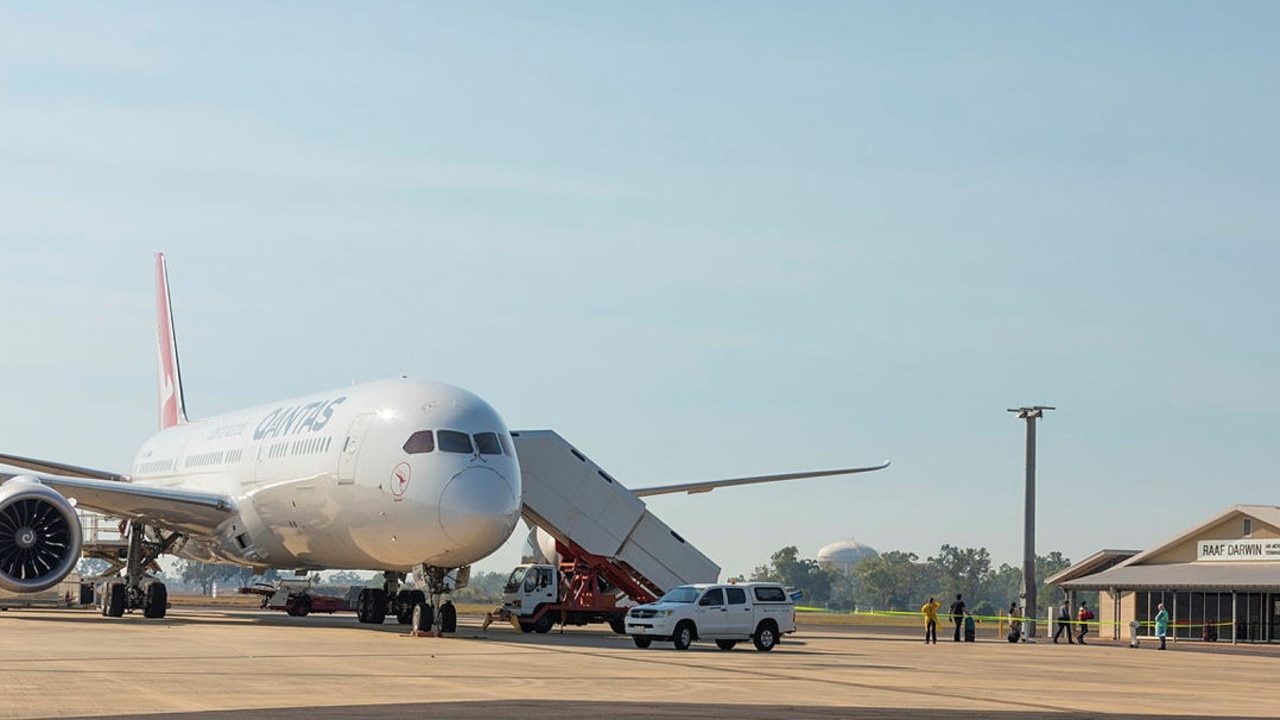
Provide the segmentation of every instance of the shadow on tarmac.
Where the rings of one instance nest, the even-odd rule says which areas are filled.
[[[226,720],[232,718],[258,718],[276,720],[351,720],[375,717],[381,720],[432,718],[449,718],[472,720],[519,717],[523,720],[599,720],[603,717],[618,720],[657,718],[664,719],[716,720],[798,718],[864,720],[1028,720],[1045,717],[1043,712],[1003,711],[960,711],[953,709],[911,709],[665,703],[629,703],[512,700],[497,702],[490,701],[323,707],[304,707],[177,713],[146,714],[147,720]],[[1053,713],[1054,720],[1180,720],[1194,716],[1080,713]],[[95,717],[133,717],[116,715]]]

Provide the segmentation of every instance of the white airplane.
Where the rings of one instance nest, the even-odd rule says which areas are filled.
[[[161,429],[139,448],[130,472],[123,474],[0,453],[0,463],[24,470],[0,485],[0,587],[18,593],[42,592],[72,572],[81,557],[82,539],[77,506],[127,520],[128,549],[121,576],[103,584],[102,615],[118,617],[134,609],[153,619],[166,615],[167,588],[146,573],[160,554],[267,569],[317,570],[346,569],[383,571],[384,586],[362,591],[356,612],[361,623],[383,623],[388,613],[407,624],[427,593],[400,587],[411,571],[434,598],[447,591],[449,574],[493,553],[508,539],[522,513],[521,474],[510,432],[500,415],[480,397],[460,388],[438,382],[392,379],[300,397],[193,422],[186,417],[164,255],[156,253],[156,268]],[[707,491],[721,486],[878,470],[878,466],[736,479],[638,489],[636,495]]]

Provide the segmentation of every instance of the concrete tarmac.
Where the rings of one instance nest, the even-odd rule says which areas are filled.
[[[480,631],[478,618],[462,616],[456,637],[412,638],[399,625],[363,626],[351,614],[297,618],[273,612],[175,607],[163,621],[133,615],[111,620],[88,610],[16,610],[0,613],[0,718],[130,717],[148,715],[157,720],[388,718],[718,718],[859,718],[882,720],[1089,718],[1275,717],[1280,711],[1280,688],[1274,680],[1280,648],[1180,643],[1161,653],[1150,640],[1137,650],[1120,643],[1010,645],[985,628],[977,643],[923,644],[922,632],[804,625],[770,653],[756,652],[748,642],[727,653],[703,642],[682,653],[663,642],[641,651],[627,639],[595,627],[526,635],[502,625]]]

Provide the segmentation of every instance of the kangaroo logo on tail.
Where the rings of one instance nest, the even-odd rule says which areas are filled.
[[[160,428],[164,429],[187,422],[170,298],[166,264],[164,254],[157,252],[156,257],[156,271],[157,333],[159,368],[159,411]]]

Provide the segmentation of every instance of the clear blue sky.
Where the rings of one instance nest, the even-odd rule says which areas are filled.
[[[841,538],[929,556],[943,543],[988,547],[997,563],[1021,558],[1023,425],[1004,409],[1036,402],[1060,407],[1041,424],[1039,548],[1079,559],[1103,547],[1145,549],[1236,503],[1280,503],[1275,481],[1280,405],[1278,372],[1280,6],[1273,3],[861,3],[852,2],[4,4],[0,4],[0,320],[0,445],[6,451],[122,470],[155,424],[151,251],[168,252],[189,409],[194,417],[404,372],[456,383],[490,400],[513,428],[555,428],[626,484],[649,484],[893,461],[882,474],[650,499],[650,508],[732,573],[747,572],[787,544],[808,557]],[[505,571],[519,554],[513,545],[479,568]]]

